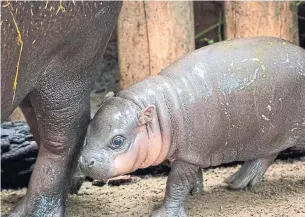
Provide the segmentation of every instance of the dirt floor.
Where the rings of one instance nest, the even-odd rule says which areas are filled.
[[[204,191],[201,195],[189,196],[187,202],[186,206],[190,216],[223,216],[231,216],[238,217],[255,216],[298,217],[305,216],[305,162],[299,161],[291,163],[282,161],[278,161],[268,169],[264,180],[260,184],[245,191],[236,191],[228,190],[223,182],[224,179],[237,170],[239,166],[223,168],[210,169],[204,173],[204,181],[205,187]],[[92,186],[91,182],[86,182],[82,187],[78,195],[70,196],[67,212],[67,217],[87,217],[91,216],[95,217],[110,216],[120,217],[137,216],[150,216],[153,210],[159,207],[163,199],[166,177],[151,178],[142,178],[139,182],[118,186],[104,186],[102,187]],[[2,191],[1,196],[2,214],[6,213],[26,191],[24,189],[16,191]]]

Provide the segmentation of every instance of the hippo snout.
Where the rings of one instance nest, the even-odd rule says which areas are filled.
[[[112,177],[112,173],[111,166],[108,164],[106,159],[101,160],[96,156],[84,155],[82,154],[79,159],[79,165],[81,170],[85,175],[97,180],[103,180]]]
[[[95,166],[97,161],[95,160],[97,159],[91,158],[87,158],[81,155],[79,159],[79,165],[83,173],[89,176],[90,176],[90,170],[92,170],[94,166]]]
[[[94,165],[96,161],[94,158],[92,158],[88,161],[89,160],[86,160],[82,155],[79,160],[80,164],[85,168],[89,167],[87,168],[89,168],[93,166],[94,166]]]

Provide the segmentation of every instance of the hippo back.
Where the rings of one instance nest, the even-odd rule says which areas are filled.
[[[215,165],[236,160],[254,159],[259,156],[283,150],[292,144],[280,145],[272,141],[291,130],[295,132],[295,138],[305,133],[305,50],[281,39],[269,37],[256,37],[222,42],[211,45],[195,51],[178,60],[162,71],[160,75],[169,79],[176,90],[175,93],[176,97],[170,97],[179,102],[182,117],[175,117],[180,120],[175,129],[179,130],[177,139],[178,153],[175,157],[190,162],[197,158],[197,163],[204,166]],[[263,146],[268,144],[268,148]]]
[[[74,61],[77,68],[81,66],[82,70],[86,70],[93,62],[99,58],[108,40],[109,34],[102,31],[112,22],[107,22],[107,18],[110,20],[117,13],[111,13],[111,7],[108,2],[89,2],[77,1],[63,2],[65,1],[27,2],[3,1],[1,4],[1,64],[1,94],[3,117],[6,117],[36,85],[41,85],[41,78],[46,79],[45,75],[51,71],[56,76],[54,72],[56,67],[65,66]],[[14,81],[18,71],[17,84],[14,88]],[[66,78],[65,70],[59,73]]]

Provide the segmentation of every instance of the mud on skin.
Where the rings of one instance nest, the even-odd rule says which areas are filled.
[[[221,42],[196,50],[173,63],[158,75],[149,77],[120,92],[115,96],[109,94],[89,125],[85,145],[80,158],[80,166],[84,173],[95,179],[103,179],[128,173],[137,169],[159,164],[165,160],[171,161],[172,168],[168,178],[163,206],[154,212],[153,216],[188,216],[183,205],[186,197],[197,181],[198,169],[236,161],[246,161],[241,169],[226,180],[230,188],[239,189],[258,183],[279,152],[297,144],[305,144],[305,50],[281,39],[269,37],[255,37]]]
[[[63,217],[65,212],[67,194],[71,183],[72,174],[76,167],[80,149],[83,144],[90,116],[90,89],[95,73],[89,69],[103,54],[107,43],[114,28],[121,6],[121,2],[67,2],[63,1],[29,2],[1,1],[1,63],[1,120],[5,120],[16,107],[20,104],[36,140],[40,143],[40,148],[34,171],[33,171],[27,193],[18,204],[8,215],[22,217],[28,216]]]

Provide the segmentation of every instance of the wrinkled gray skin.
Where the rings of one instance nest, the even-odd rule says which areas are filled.
[[[89,70],[90,66],[101,58],[115,25],[121,6],[121,2],[62,2],[65,11],[59,10],[60,2],[26,2],[2,1],[1,6],[1,111],[1,121],[5,120],[19,104],[20,105],[29,123],[36,140],[40,143],[39,153],[26,195],[21,200],[8,216],[25,217],[25,216],[54,217],[64,216],[65,203],[71,182],[72,173],[75,169],[80,150],[84,140],[90,117],[90,88],[95,73]],[[16,72],[16,68],[20,47],[17,42],[17,33],[13,21],[14,16],[21,34],[23,43],[15,98],[13,95],[13,82]]]
[[[172,168],[167,181],[165,199],[162,207],[154,213],[154,216],[187,216],[184,206],[185,198],[196,182],[198,169],[236,161],[246,161],[241,170],[226,180],[231,188],[238,189],[258,182],[279,152],[304,141],[305,133],[305,50],[280,39],[268,37],[256,37],[222,42],[194,51],[173,63],[158,75],[149,77],[118,93],[116,97],[108,96],[89,125],[86,143],[80,158],[81,168],[86,174],[96,179],[108,178],[130,172],[138,168],[157,164],[168,158],[171,162]],[[123,141],[119,146],[114,137],[120,135]]]

